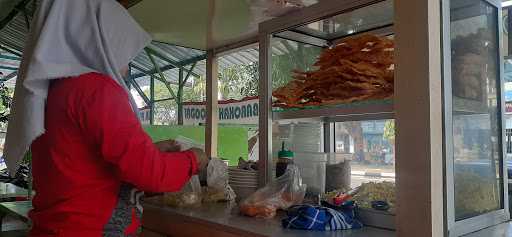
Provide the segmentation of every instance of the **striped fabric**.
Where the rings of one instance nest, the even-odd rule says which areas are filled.
[[[362,224],[355,217],[353,208],[348,208],[343,211],[338,211],[330,208],[308,205],[299,205],[291,207],[288,211],[288,217],[282,220],[282,224],[284,228],[322,231],[341,230],[362,228]]]

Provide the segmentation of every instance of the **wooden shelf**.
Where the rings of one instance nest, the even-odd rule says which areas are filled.
[[[276,108],[273,112],[273,120],[299,120],[319,118],[323,119],[324,121],[335,122],[351,121],[372,120],[389,119],[394,118],[394,109],[392,100],[377,100],[375,101],[366,101],[347,104],[342,104],[334,106],[327,106],[315,108],[297,109],[284,109]]]

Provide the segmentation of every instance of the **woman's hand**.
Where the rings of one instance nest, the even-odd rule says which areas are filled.
[[[158,148],[160,151],[165,152],[177,152],[181,150],[181,147],[179,143],[173,140],[166,140],[155,143],[154,143]]]
[[[208,165],[209,159],[204,151],[200,149],[196,148],[192,148],[188,151],[192,151],[195,155],[196,156],[199,170],[199,172],[204,171],[205,171]]]

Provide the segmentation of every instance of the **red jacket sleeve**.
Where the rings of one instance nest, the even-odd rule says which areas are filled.
[[[87,98],[83,99],[84,103],[80,117],[81,126],[90,137],[93,144],[97,147],[103,158],[115,166],[119,176],[124,181],[130,183],[142,190],[150,192],[172,192],[179,191],[189,179],[193,175],[197,173],[197,163],[195,155],[191,152],[164,153],[159,151],[150,138],[143,130],[139,121],[130,105],[128,96],[124,89],[108,77],[99,74],[91,83],[94,88],[93,93]]]

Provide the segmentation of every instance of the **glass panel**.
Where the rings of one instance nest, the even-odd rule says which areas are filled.
[[[303,181],[308,187],[307,194],[321,194],[333,191],[346,191],[359,187],[364,183],[380,190],[372,196],[360,197],[366,208],[371,208],[368,204],[372,201],[387,201],[393,206],[395,202],[394,195],[395,170],[394,165],[394,141],[395,135],[394,120],[371,120],[367,121],[341,122],[334,124],[334,137],[333,144],[327,144],[333,148],[333,152],[325,152],[324,129],[324,122],[274,122],[272,129],[272,145],[274,166],[277,170],[272,170],[276,176],[279,170],[279,162],[284,162],[279,157],[279,150],[290,150],[294,152],[294,156],[291,161],[299,167]]]
[[[272,86],[274,89],[286,85],[292,78],[292,71],[306,71],[316,69],[313,65],[322,51],[322,47],[313,46],[290,40],[277,38],[272,39],[271,43],[272,47]]]
[[[178,69],[166,70],[166,78],[171,81],[170,88],[173,92],[180,100],[168,99],[173,97],[165,84],[156,79],[154,85],[154,125],[178,125],[179,121],[180,109],[182,110],[181,114],[184,125],[195,125],[204,124],[206,113],[205,107],[206,93],[206,84],[204,75],[197,75],[191,74],[187,80],[183,85],[181,93],[178,85],[179,73]],[[139,115],[145,124],[149,123],[150,117],[150,106],[146,105],[142,98],[132,88],[132,94],[140,108],[144,110]],[[147,97],[150,98],[150,81],[149,77],[143,77],[136,80]],[[194,73],[200,72],[204,72],[205,64],[204,60],[197,63],[194,69]],[[183,76],[185,78],[192,65],[188,65],[184,67]],[[177,102],[181,101],[181,107]]]
[[[347,159],[351,159],[351,178],[350,187],[355,188],[364,183],[373,182],[395,182],[395,148],[395,137],[394,120],[376,120],[374,121],[364,121],[340,122],[335,124],[335,151],[340,157],[341,153]],[[331,187],[329,180],[326,183]]]
[[[453,106],[452,110],[453,120],[454,193],[455,200],[455,220],[460,220],[472,217],[495,210],[500,209],[502,205],[502,197],[500,163],[502,159],[501,138],[500,98],[499,87],[500,80],[498,59],[499,55],[497,9],[486,2],[481,0],[452,0],[450,8],[451,23],[450,28],[451,42],[452,82]]]
[[[506,155],[507,167],[510,171],[508,176],[512,179],[512,122],[512,82],[505,82],[504,88],[505,92],[505,110],[504,114],[506,134],[505,132]],[[505,69],[505,77],[506,79],[507,69]]]
[[[221,127],[228,127],[233,130],[239,132],[236,137],[232,136],[227,140],[231,143],[218,143],[218,149],[219,153],[224,150],[237,148],[246,149],[242,152],[234,153],[230,156],[221,158],[228,160],[230,165],[236,166],[239,162],[239,158],[255,162],[259,160],[258,122],[259,104],[258,94],[259,72],[259,66],[258,62],[259,56],[259,48],[257,44],[240,50],[223,55],[218,60],[219,67],[218,72],[219,80],[218,84],[219,98],[219,123]],[[222,140],[220,133],[218,141]],[[244,136],[241,136],[243,132],[245,132]]]
[[[323,122],[280,122],[273,122],[272,135],[273,167],[277,170],[273,170],[274,177],[279,176],[285,171],[286,164],[290,162],[294,163],[299,167],[303,181],[307,186],[307,194],[321,194],[325,193],[326,185],[326,165],[328,158],[328,154],[324,153],[323,138]],[[290,156],[283,151],[293,151],[292,159],[285,159],[290,157],[282,157],[283,159],[279,159],[279,153],[282,156]]]
[[[508,178],[512,178],[512,61],[511,56],[509,52],[509,43],[512,39],[509,33],[510,26],[512,22],[512,18],[510,17],[509,11],[512,11],[512,1],[508,0],[503,0],[503,8],[502,12],[503,24],[503,35],[504,39],[503,44],[503,51],[505,56],[504,65],[504,77],[505,85],[504,89],[505,95],[505,112],[504,116],[506,133],[505,134],[506,154],[507,172]]]
[[[329,18],[296,28],[295,31],[323,39],[330,40],[336,39],[341,37],[382,27],[392,25],[394,13],[393,10],[393,1],[388,0],[365,7]]]
[[[512,82],[512,59],[505,59],[504,62],[504,78],[505,82]],[[512,96],[511,99],[512,101]],[[507,100],[508,102],[508,99]]]
[[[177,106],[175,101],[173,100],[167,100],[169,101],[155,102],[154,105],[154,124],[157,125],[172,125],[177,124]]]
[[[503,43],[503,49],[504,55],[508,56],[510,55],[509,51],[509,42],[510,38],[509,31],[509,26],[512,22],[511,23],[512,18],[509,18],[509,16],[508,12],[512,10],[512,5],[502,9],[502,19],[503,35],[504,40]],[[506,4],[512,4],[512,1],[510,1]]]
[[[293,80],[293,72],[298,71],[307,71],[315,69],[314,64],[323,49],[320,47],[309,45],[294,41],[285,39],[276,38],[272,38],[271,45],[272,49],[271,68],[272,87],[274,92],[278,89],[286,85]]]
[[[305,109],[314,109],[328,107],[342,107],[350,109],[357,106],[376,105],[384,105],[389,103],[393,94],[394,66],[394,44],[392,38],[388,37],[366,34],[362,34],[352,37],[346,38],[330,48],[324,48],[291,40],[274,37],[271,42],[272,47],[271,70],[272,74],[273,102],[274,111]]]

